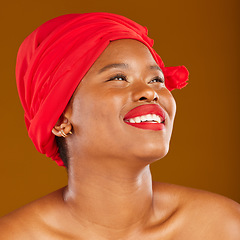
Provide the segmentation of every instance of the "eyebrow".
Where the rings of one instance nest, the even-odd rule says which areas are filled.
[[[126,69],[130,66],[128,64],[122,63],[113,63],[115,64],[110,64],[105,66],[99,70],[99,73],[101,73],[109,69],[114,68],[119,68]],[[158,71],[162,72],[161,68],[157,65],[151,65],[150,64],[149,69],[154,70],[160,70]]]
[[[128,64],[122,63],[113,63],[115,64],[110,64],[104,67],[99,70],[99,73],[101,73],[111,68],[118,68],[127,69],[128,68]]]
[[[148,68],[155,70],[160,70],[158,71],[162,72],[162,69],[157,65],[152,65]]]

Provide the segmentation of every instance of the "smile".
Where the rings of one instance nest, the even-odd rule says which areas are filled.
[[[126,122],[135,123],[146,122],[161,123],[163,120],[160,118],[162,117],[155,114],[146,114],[148,115],[144,115],[133,118],[127,119]]]
[[[124,118],[124,122],[132,126],[139,128],[153,130],[157,131],[165,128],[165,113],[164,111],[159,105],[155,104],[144,104],[146,105],[141,105],[131,110],[126,114]]]

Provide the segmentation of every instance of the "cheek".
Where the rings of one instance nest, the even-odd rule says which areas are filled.
[[[160,103],[164,108],[168,114],[169,117],[171,121],[173,121],[176,113],[176,103],[174,98],[170,91],[165,88],[160,94]]]
[[[170,116],[172,119],[173,120],[174,120],[176,112],[176,102],[173,96],[172,97],[172,93],[171,96],[169,106],[170,112]]]
[[[93,117],[95,115],[94,112],[94,104],[92,104],[92,101],[90,96],[82,94],[77,94],[79,95],[75,97],[72,103],[72,113],[71,118],[70,120],[73,126],[74,132],[77,133],[82,132],[82,128],[83,130],[87,125],[91,125],[91,123],[89,122]]]
[[[88,92],[88,94],[81,94],[76,98],[74,100],[72,106],[72,115],[71,120],[75,131],[84,131],[88,129],[88,131],[96,129],[99,131],[106,125],[110,124],[110,123],[114,125],[114,122],[118,121],[120,117],[121,108],[123,107],[123,99],[121,95],[111,92],[105,92],[101,93],[97,92]]]
[[[97,95],[88,93],[85,97],[84,94],[73,102],[72,118],[71,119],[74,131],[75,140],[74,145],[74,151],[79,151],[79,154],[87,153],[92,155],[96,154],[106,154],[110,155],[119,153],[119,142],[125,145],[125,136],[123,136],[121,128],[122,127],[120,114],[123,103],[121,99],[118,95],[102,94]],[[120,147],[121,151],[124,148]]]

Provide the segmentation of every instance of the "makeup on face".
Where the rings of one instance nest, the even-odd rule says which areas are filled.
[[[164,111],[159,105],[155,104],[145,104],[134,108],[127,113],[124,118],[124,122],[127,124],[131,125],[131,126],[143,129],[153,130],[157,131],[162,130],[165,128],[165,113]]]

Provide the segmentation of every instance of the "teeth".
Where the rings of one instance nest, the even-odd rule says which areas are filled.
[[[151,121],[154,120],[152,116],[152,114],[148,114],[147,116],[146,114],[147,121]]]
[[[135,123],[134,119],[131,118],[129,121],[131,123]]]
[[[154,122],[160,123],[162,122],[162,118],[159,116],[155,114],[149,114],[141,116],[140,116],[126,120],[131,123],[137,123],[149,121]]]
[[[146,116],[142,116],[140,117],[142,122],[147,120],[147,117]]]
[[[135,117],[134,120],[136,123],[140,123],[141,122],[141,118],[139,117]]]

